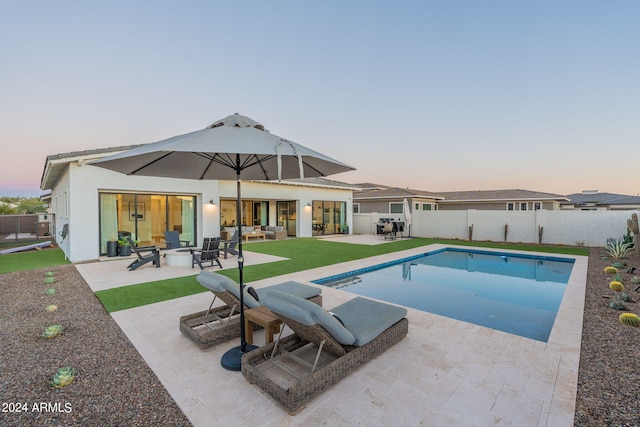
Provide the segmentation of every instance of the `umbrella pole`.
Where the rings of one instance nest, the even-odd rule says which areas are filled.
[[[228,370],[237,371],[241,371],[241,360],[242,356],[245,352],[253,350],[258,347],[246,344],[244,313],[244,289],[243,266],[244,261],[242,243],[242,216],[241,193],[241,175],[240,156],[236,153],[237,200],[236,205],[236,224],[238,228],[238,267],[239,271],[240,305],[240,346],[232,348],[225,353],[222,358],[221,363],[224,368]]]

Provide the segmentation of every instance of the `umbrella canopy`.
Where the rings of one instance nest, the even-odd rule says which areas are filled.
[[[412,219],[411,212],[408,200],[405,197],[403,200],[403,213],[404,217],[405,225],[408,231],[409,237],[410,235],[410,228]]]
[[[247,117],[235,114],[212,124],[207,128],[142,146],[92,162],[92,164],[129,175],[135,175],[206,180],[233,180],[237,178],[237,170],[239,166],[244,180],[269,180],[311,177],[321,177],[352,170],[354,168],[301,145],[270,133],[260,124]]]
[[[166,177],[202,180],[237,180],[236,223],[238,227],[238,256],[240,295],[240,333],[241,345],[228,351],[222,358],[222,365],[229,370],[241,370],[241,355],[251,349],[246,344],[244,326],[244,292],[241,214],[241,179],[266,180],[318,177],[354,170],[354,168],[315,151],[273,134],[266,130],[263,125],[249,118],[236,113],[216,122],[204,129],[145,145],[95,161],[90,164],[130,175]]]

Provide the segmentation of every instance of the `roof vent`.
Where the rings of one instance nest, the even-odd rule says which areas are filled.
[[[598,190],[597,189],[595,190],[582,190],[582,194],[598,194]]]

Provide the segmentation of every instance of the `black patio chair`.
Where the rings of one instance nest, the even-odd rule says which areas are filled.
[[[226,240],[219,242],[223,245],[220,249],[224,252],[224,259],[227,259],[228,254],[234,255],[238,255],[239,253],[236,247],[238,243],[238,234],[237,229],[230,240]]]
[[[132,240],[131,236],[126,236],[130,244],[132,252],[136,253],[137,259],[130,264],[126,267],[131,271],[135,270],[146,263],[151,262],[158,268],[160,267],[160,252],[156,246],[136,246],[135,242]]]
[[[202,269],[203,269],[208,262],[212,268],[216,262],[221,269],[222,267],[219,257],[220,236],[215,238],[204,238],[202,249],[190,248],[192,256],[192,269],[197,264]]]
[[[189,240],[181,240],[179,235],[179,231],[164,231],[164,235],[166,243],[166,249],[173,249],[183,247],[187,247],[191,246]]]

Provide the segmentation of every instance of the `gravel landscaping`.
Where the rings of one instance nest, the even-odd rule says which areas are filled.
[[[0,300],[4,303],[0,315],[0,404],[0,426],[89,426],[189,426],[189,422],[157,378],[91,291],[72,264],[52,268],[0,275]],[[623,325],[617,320],[622,311],[609,308],[609,299],[614,293],[607,287],[613,276],[604,273],[604,268],[612,262],[603,258],[604,250],[593,247],[590,251],[575,420],[575,426],[638,426],[640,422],[639,395],[640,360],[639,345],[640,329]],[[50,388],[49,381],[57,369],[69,365],[76,370],[76,379],[69,385],[58,389]],[[633,300],[640,300],[640,295],[626,270],[634,265],[640,270],[639,258],[634,255],[625,260],[629,265],[621,270],[625,288]],[[65,328],[61,335],[50,339],[43,338],[45,327],[58,323]],[[55,273],[56,284],[44,285],[45,272]],[[627,303],[627,310],[639,315],[638,303]],[[45,311],[45,306],[56,304],[59,308],[52,312]],[[52,286],[56,292],[52,296],[45,291]]]

